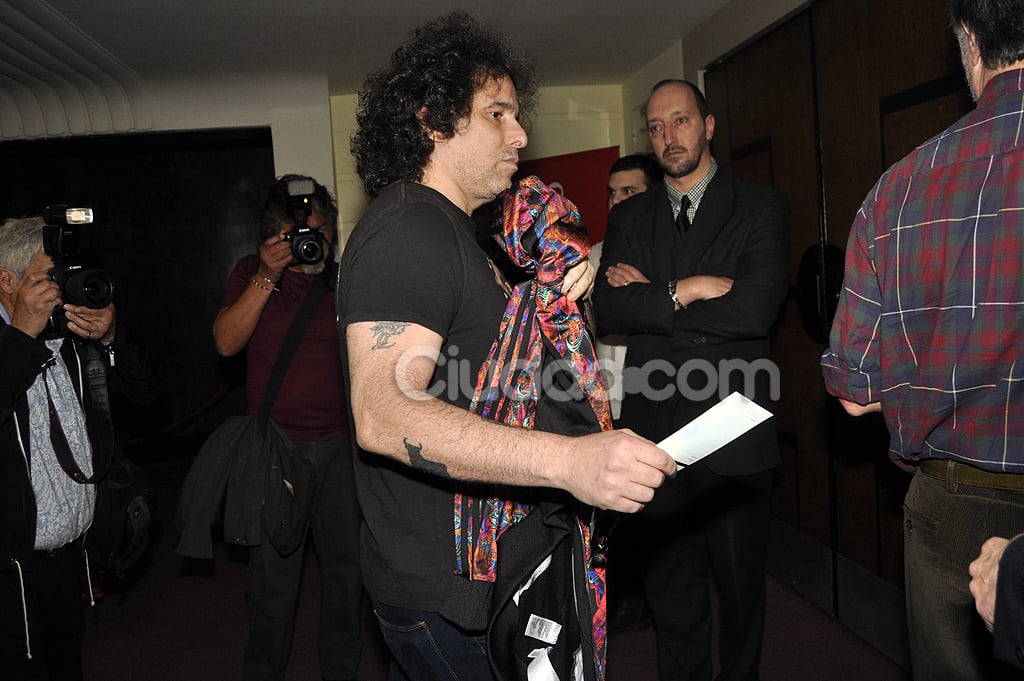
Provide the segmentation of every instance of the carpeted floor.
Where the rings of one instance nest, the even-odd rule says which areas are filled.
[[[92,608],[86,608],[83,653],[87,681],[219,681],[239,679],[246,627],[243,587],[246,551],[217,543],[214,561],[187,561],[173,553],[178,536],[172,525],[178,490],[191,458],[179,457],[145,465],[162,492],[155,543],[129,583],[109,586],[104,599]],[[767,627],[761,671],[761,681],[908,681],[911,676],[882,654],[776,580],[768,578]],[[315,556],[309,553],[287,680],[312,681],[319,679],[316,645],[318,579]],[[649,629],[612,636],[609,644],[608,681],[656,681],[652,633]],[[387,657],[368,609],[364,629],[364,652],[359,671],[359,681],[386,681]]]

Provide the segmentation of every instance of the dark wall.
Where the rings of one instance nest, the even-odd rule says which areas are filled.
[[[869,190],[884,170],[921,143],[953,123],[973,107],[964,76],[945,0],[870,0],[861,4],[824,0],[814,6],[815,42],[819,65],[818,74],[822,147],[824,160],[825,236],[827,243],[845,249],[853,216]],[[900,588],[903,583],[903,500],[910,477],[895,466],[888,458],[889,435],[879,414],[853,419],[831,400],[829,428],[836,465],[836,500],[839,552]]]
[[[820,239],[815,120],[813,52],[811,48],[811,15],[806,11],[709,71],[705,78],[706,93],[717,123],[712,148],[717,161],[742,178],[774,186],[788,198],[790,211],[790,293],[781,310],[773,337],[773,360],[781,368],[781,398],[775,410],[783,464],[778,470],[772,512],[826,545],[830,537],[827,467],[822,423],[824,419],[824,389],[818,362],[821,347],[806,331],[801,319],[797,283],[803,250]]]
[[[93,206],[95,214],[91,254],[85,264],[106,269],[115,283],[115,302],[119,319],[155,354],[163,374],[163,398],[158,404],[140,410],[119,403],[115,416],[128,439],[145,442],[152,433],[209,430],[221,416],[239,409],[238,390],[226,390],[244,379],[241,359],[221,360],[214,349],[210,326],[219,307],[229,271],[240,256],[257,250],[259,240],[251,216],[266,185],[275,178],[270,129],[241,130],[77,138],[0,143],[0,218],[38,214],[46,204],[75,203]]]
[[[824,290],[824,282],[842,281],[842,261],[824,257],[844,250],[856,209],[884,169],[967,112],[972,107],[949,22],[946,0],[821,0],[745,48],[709,68],[705,80],[708,99],[718,123],[713,144],[714,157],[738,175],[774,186],[787,195],[791,206],[791,290],[773,339],[774,357],[782,372],[782,396],[776,414],[784,460],[778,474],[773,510],[776,517],[895,588],[902,588],[902,501],[910,478],[888,459],[888,434],[880,415],[850,418],[825,391],[818,361],[827,340],[801,317],[806,308],[817,308],[827,330],[838,289]]]

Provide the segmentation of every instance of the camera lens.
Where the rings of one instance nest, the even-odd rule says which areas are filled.
[[[111,304],[113,291],[113,284],[107,272],[97,269],[75,271],[69,275],[64,282],[62,296],[66,302],[95,309],[99,309]]]
[[[303,225],[286,234],[285,238],[291,241],[291,248],[293,256],[296,262],[302,264],[317,264],[324,258],[323,238],[320,232]]]
[[[323,258],[323,249],[320,243],[311,238],[301,241],[297,246],[295,255],[297,260],[303,263],[310,264],[318,263]]]

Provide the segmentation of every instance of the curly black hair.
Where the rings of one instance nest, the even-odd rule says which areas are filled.
[[[359,96],[356,131],[350,145],[365,192],[373,198],[387,185],[400,180],[419,181],[434,147],[427,130],[438,132],[448,138],[455,136],[457,123],[469,115],[474,94],[491,79],[508,77],[516,89],[522,122],[533,109],[537,90],[535,61],[500,34],[480,24],[464,12],[453,12],[421,26],[393,53],[390,66],[369,75]]]

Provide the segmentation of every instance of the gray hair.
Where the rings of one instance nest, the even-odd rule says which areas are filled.
[[[23,277],[31,260],[35,255],[43,250],[43,229],[45,222],[42,217],[27,217],[29,218],[7,219],[0,227],[0,267],[13,272],[19,279]]]

